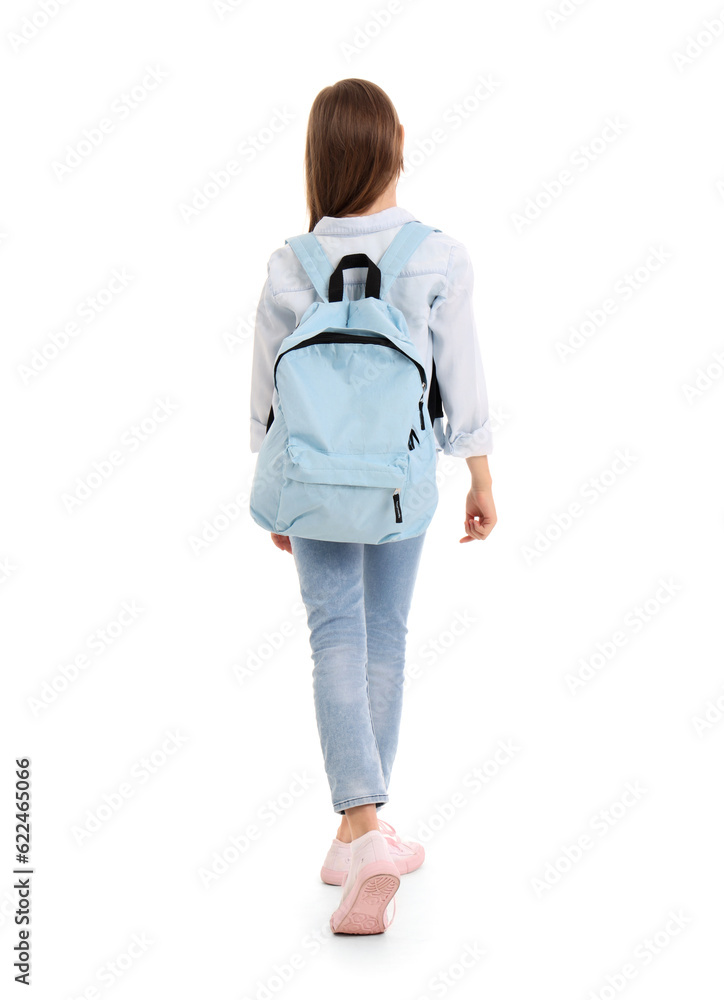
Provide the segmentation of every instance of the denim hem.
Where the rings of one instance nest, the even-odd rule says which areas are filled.
[[[389,799],[387,793],[383,793],[378,795],[361,796],[341,801],[333,804],[334,812],[343,813],[344,809],[366,804],[375,803],[378,807],[387,803]]]

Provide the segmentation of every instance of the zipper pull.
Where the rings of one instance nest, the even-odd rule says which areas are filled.
[[[419,439],[413,427],[408,438],[408,446],[409,450],[414,450],[415,446],[415,440],[419,445]]]
[[[426,387],[426,383],[424,381],[422,384],[422,393],[419,402],[420,425],[423,430],[425,429],[423,414],[423,404],[424,392]]]
[[[395,521],[398,523],[402,522],[402,515],[400,503],[399,493],[399,489],[395,489],[393,493],[393,500],[395,512]]]

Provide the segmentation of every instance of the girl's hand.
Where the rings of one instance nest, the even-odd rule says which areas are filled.
[[[290,538],[291,537],[278,534],[271,533],[271,539],[277,547],[292,554],[292,550]]]
[[[472,486],[466,498],[465,536],[459,539],[460,542],[469,542],[475,540],[483,540],[487,538],[497,522],[497,517],[491,487],[479,487]]]

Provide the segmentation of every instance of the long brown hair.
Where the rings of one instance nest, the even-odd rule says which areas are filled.
[[[308,121],[305,155],[305,181],[310,232],[323,216],[342,216],[360,214],[371,205],[404,168],[401,127],[396,110],[388,96],[377,84],[364,79],[346,78],[319,91],[312,105]]]

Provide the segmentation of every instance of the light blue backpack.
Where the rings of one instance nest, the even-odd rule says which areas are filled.
[[[377,265],[364,253],[345,255],[334,270],[313,232],[287,239],[322,300],[311,303],[294,331],[283,340],[276,356],[273,371],[277,409],[272,408],[253,477],[249,505],[252,518],[269,532],[325,540],[379,544],[419,535],[428,527],[437,506],[436,451],[430,413],[423,414],[423,397],[427,382],[426,370],[411,339],[404,314],[384,299],[393,283],[419,244],[433,229],[415,220],[404,224]],[[367,267],[365,297],[353,301],[344,299],[343,270],[356,267]]]

